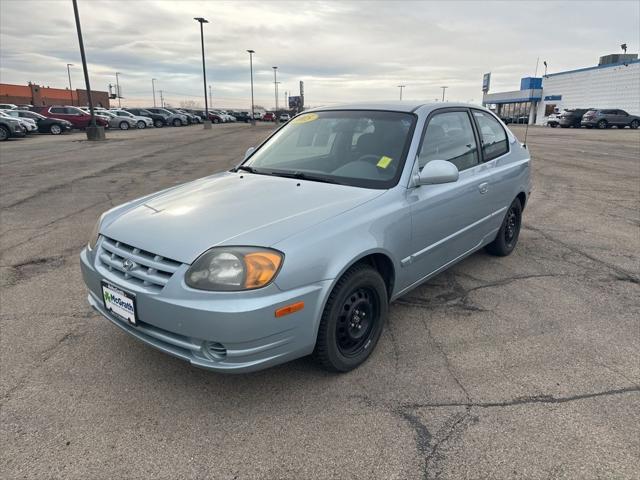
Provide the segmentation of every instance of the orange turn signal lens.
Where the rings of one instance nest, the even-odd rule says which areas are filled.
[[[244,256],[244,261],[246,269],[245,288],[249,289],[262,287],[270,282],[278,271],[282,260],[282,256],[276,252],[266,251],[249,253]]]
[[[279,318],[301,310],[304,308],[304,303],[305,302],[301,301],[293,304],[291,304],[276,310],[275,313],[275,317]]]

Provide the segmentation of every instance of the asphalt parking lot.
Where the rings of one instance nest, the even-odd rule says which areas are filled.
[[[89,310],[77,260],[98,215],[111,206],[166,187],[231,167],[241,159],[245,150],[268,134],[272,126],[229,124],[205,131],[198,127],[108,133],[108,142],[86,143],[82,134],[37,137],[0,144],[0,201],[1,427],[0,452],[2,478],[147,478],[282,479],[637,478],[640,461],[640,323],[640,237],[640,132],[632,130],[529,129],[535,189],[524,215],[524,228],[515,254],[501,259],[479,252],[390,305],[390,319],[377,350],[364,366],[343,376],[322,372],[307,358],[251,375],[226,376],[201,370],[144,346]],[[521,139],[525,128],[513,127]]]

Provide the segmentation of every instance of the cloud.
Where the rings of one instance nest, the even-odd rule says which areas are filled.
[[[520,77],[534,74],[536,59],[547,60],[551,72],[594,65],[600,55],[619,51],[620,43],[627,42],[631,51],[637,50],[640,10],[639,2],[468,2],[460,1],[398,2],[339,1],[287,2],[219,1],[213,2],[146,0],[96,1],[78,0],[92,87],[106,90],[118,70],[125,100],[130,106],[151,104],[151,78],[157,78],[156,88],[164,90],[165,98],[177,105],[182,100],[199,100],[203,92],[199,26],[192,17],[203,16],[211,22],[205,25],[207,77],[213,88],[215,106],[245,108],[250,100],[247,48],[257,50],[254,59],[256,104],[273,105],[273,66],[277,65],[281,91],[297,92],[299,80],[304,80],[307,103],[313,105],[351,101],[397,99],[397,84],[405,84],[404,98],[431,100],[440,96],[440,86],[447,85],[450,100],[479,100],[482,73],[493,71],[492,90],[517,89]],[[83,80],[71,0],[3,0],[0,4],[0,81],[23,84],[29,81],[61,87],[67,86],[66,63],[73,63],[72,80],[74,86],[82,85]]]

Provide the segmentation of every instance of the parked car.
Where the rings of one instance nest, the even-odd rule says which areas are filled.
[[[39,133],[49,133],[54,135],[58,135],[64,132],[71,131],[73,127],[69,121],[57,118],[48,118],[36,112],[25,110],[11,110],[5,112],[12,116],[34,120],[37,125]]]
[[[586,112],[582,118],[581,125],[589,128],[596,127],[602,129],[609,128],[615,126],[619,128],[629,127],[636,130],[640,124],[640,117],[628,114],[626,111],[618,109],[593,109]]]
[[[312,353],[322,366],[333,371],[349,371],[364,362],[375,348],[386,320],[389,303],[482,247],[497,257],[509,255],[517,245],[523,212],[531,189],[529,152],[491,112],[479,106],[451,103],[418,104],[402,103],[319,108],[297,116],[255,148],[248,149],[244,161],[234,169],[149,195],[109,210],[100,217],[80,258],[90,305],[119,328],[151,346],[205,368],[225,372],[250,372]]]
[[[18,108],[17,105],[13,104],[0,104],[0,109],[3,110],[7,110],[16,109]]]
[[[4,110],[0,109],[0,115],[4,117],[12,118],[16,118],[18,120],[25,130],[25,133],[29,134],[30,133],[37,132],[38,128],[35,121],[33,119],[25,118],[21,118],[17,115],[10,115],[9,112],[13,112],[16,110]]]
[[[5,116],[0,115],[0,141],[5,141],[11,138],[19,138],[24,137],[26,133],[24,128],[21,124],[19,120],[11,117]]]
[[[263,115],[262,119],[263,121],[274,122],[276,119],[276,117],[274,113],[272,112],[267,112]]]
[[[209,116],[209,120],[213,123],[216,124],[224,122],[223,118],[219,115],[213,112],[214,111],[210,111],[208,112]],[[205,119],[206,117],[206,112],[203,110],[196,110],[195,109],[194,114],[198,115],[201,119]]]
[[[127,108],[122,109],[136,116],[139,116],[149,118],[152,120],[153,124],[156,128],[160,128],[164,126],[168,125],[168,121],[170,117],[168,114],[156,113],[150,111],[146,109],[140,108]]]
[[[175,109],[174,111],[178,113],[182,113],[187,116],[188,120],[190,124],[200,124],[204,121],[203,120],[200,116],[188,111],[184,109]]]
[[[110,128],[117,128],[121,130],[127,130],[131,128],[137,128],[137,121],[130,116],[120,116],[109,110],[102,108],[96,108],[94,110],[96,114],[108,120]],[[90,110],[87,108],[82,108],[87,112]]]
[[[568,128],[572,127],[579,128],[581,127],[581,122],[583,115],[590,109],[567,109],[562,112],[559,116],[559,126],[562,128]]]
[[[116,115],[122,117],[128,117],[134,120],[137,128],[142,129],[153,126],[153,120],[148,117],[135,115],[123,109],[111,109],[110,111]]]
[[[286,123],[286,122],[290,121],[291,118],[289,114],[287,113],[281,113],[279,117],[279,121],[282,123]]]
[[[182,116],[184,118],[183,123],[183,125],[190,125],[194,123],[196,123],[195,122],[190,115],[185,112],[178,109],[164,107],[165,109],[174,114]]]
[[[546,126],[553,127],[551,128],[555,128],[559,125],[560,119],[560,113],[556,113],[554,112],[549,115],[546,120]]]
[[[232,114],[236,119],[239,122],[250,123],[251,121],[251,117],[249,112],[248,112],[242,111],[244,112],[233,112]]]
[[[161,114],[167,117],[166,119],[167,125],[171,125],[177,127],[188,125],[187,117],[183,114],[177,114],[164,108],[150,107],[145,109],[152,113]]]
[[[44,107],[34,107],[36,111],[46,117],[63,119],[68,121],[72,124],[74,128],[85,129],[91,122],[91,115],[77,107],[71,106],[46,106]],[[96,116],[96,124],[104,127],[108,127],[109,123],[107,119]]]

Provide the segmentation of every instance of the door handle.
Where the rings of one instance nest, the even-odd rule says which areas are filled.
[[[478,186],[478,188],[481,194],[483,194],[487,193],[488,189],[488,182],[484,182]]]

